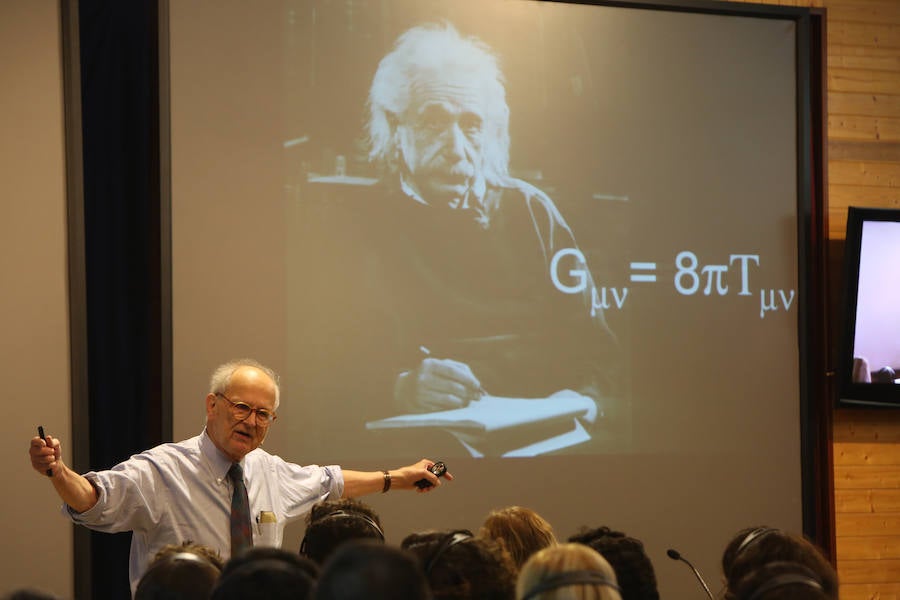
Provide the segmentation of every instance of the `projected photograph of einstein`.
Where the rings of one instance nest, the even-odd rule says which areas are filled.
[[[285,387],[292,413],[278,433],[291,437],[311,459],[349,460],[359,456],[514,457],[553,454],[636,453],[695,447],[697,422],[744,425],[747,407],[772,394],[776,380],[789,398],[796,389],[797,209],[794,31],[779,24],[740,19],[728,31],[688,15],[552,2],[371,0],[366,2],[288,2],[285,6],[283,131],[287,312]],[[716,426],[723,444],[733,443],[732,429]]]
[[[622,390],[616,385],[621,353],[597,295],[590,264],[563,212],[545,188],[513,174],[511,167],[510,107],[499,59],[491,47],[445,20],[419,22],[404,30],[373,68],[363,102],[362,131],[348,134],[343,145],[337,132],[322,132],[330,140],[325,158],[311,139],[296,144],[309,151],[298,186],[293,280],[297,288],[296,371],[304,402],[317,423],[341,405],[340,416],[326,430],[337,428],[355,436],[381,436],[395,451],[407,443],[414,448],[444,446],[444,456],[529,456],[569,450],[590,443],[621,411]]]

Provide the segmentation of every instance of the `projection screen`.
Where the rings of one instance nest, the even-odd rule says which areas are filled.
[[[177,440],[199,433],[210,370],[227,359],[251,355],[282,373],[283,400],[265,448],[299,464],[338,464],[357,469],[389,469],[425,457],[444,460],[457,479],[428,496],[396,493],[366,499],[383,517],[389,542],[417,529],[477,527],[490,509],[516,504],[536,509],[566,538],[582,526],[608,525],[645,541],[665,597],[688,597],[700,591],[688,568],[666,559],[666,548],[676,548],[717,583],[720,552],[736,530],[758,523],[801,530],[799,283],[796,27],[794,20],[670,10],[542,2],[379,0],[347,3],[289,0],[261,2],[172,2],[170,7],[174,431]],[[410,29],[407,39],[460,35],[464,42],[457,56],[439,42],[397,52],[427,73],[407,86],[409,70],[388,74],[369,99],[381,61]],[[439,86],[466,96],[465,111],[417,100]],[[288,527],[284,546],[299,547],[301,525]]]

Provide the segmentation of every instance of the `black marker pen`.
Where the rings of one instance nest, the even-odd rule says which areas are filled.
[[[46,444],[46,438],[43,427],[40,424],[38,427],[38,436],[43,440],[44,440]],[[46,469],[45,473],[48,477],[52,477],[53,473],[52,469],[48,468],[49,469]]]

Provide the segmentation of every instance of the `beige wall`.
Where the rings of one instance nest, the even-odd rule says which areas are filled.
[[[30,468],[27,446],[39,423],[51,434],[70,440],[69,363],[66,258],[66,220],[59,3],[54,0],[5,0],[0,3],[0,162],[0,202],[3,208],[0,223],[0,332],[0,361],[3,386],[5,432],[0,438],[0,470],[4,487],[0,523],[4,548],[0,569],[0,594],[23,586],[36,587],[66,597],[72,596],[72,530],[59,512],[59,502],[50,484]]]

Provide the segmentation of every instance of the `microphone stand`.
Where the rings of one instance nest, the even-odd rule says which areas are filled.
[[[715,599],[703,577],[690,561],[685,558],[677,551],[673,549],[667,550],[667,554],[671,559],[681,561],[688,565],[690,567],[698,581],[699,581],[710,600],[715,600]]]

